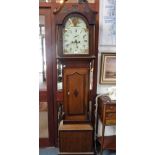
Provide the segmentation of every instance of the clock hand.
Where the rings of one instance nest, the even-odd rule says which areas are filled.
[[[76,35],[76,36],[73,37],[75,38],[79,36],[80,35]]]
[[[72,43],[76,43],[77,44],[81,42],[76,40],[71,42]]]

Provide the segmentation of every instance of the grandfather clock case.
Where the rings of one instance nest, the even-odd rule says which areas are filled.
[[[70,154],[74,155],[81,154],[94,154],[93,145],[93,129],[92,120],[93,94],[92,96],[94,82],[93,80],[96,75],[94,71],[94,66],[96,62],[96,52],[95,38],[96,16],[97,12],[92,10],[87,2],[88,1],[81,1],[81,3],[73,4],[68,4],[64,2],[59,8],[54,11],[56,27],[56,47],[57,63],[62,65],[62,80],[63,102],[63,119],[60,123],[58,128],[59,148],[60,151],[59,154]]]

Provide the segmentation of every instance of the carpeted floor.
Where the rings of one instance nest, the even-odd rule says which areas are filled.
[[[39,155],[57,155],[58,153],[58,149],[53,147],[49,147],[47,148],[43,148],[39,149]],[[105,155],[116,155],[116,153],[114,151],[104,150],[102,154]]]
[[[39,155],[57,155],[58,153],[58,149],[53,147],[49,147],[47,148],[43,148],[39,149]]]

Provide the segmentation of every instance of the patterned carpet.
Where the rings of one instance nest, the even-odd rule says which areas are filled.
[[[49,147],[47,148],[43,148],[39,149],[39,155],[57,155],[58,153],[58,149],[53,147]],[[116,155],[116,153],[112,151],[106,150],[104,150],[102,154],[105,155]]]

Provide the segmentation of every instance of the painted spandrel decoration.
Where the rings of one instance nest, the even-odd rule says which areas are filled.
[[[116,0],[100,0],[101,4],[99,9],[103,11],[100,11],[100,46],[115,46],[116,44]]]

